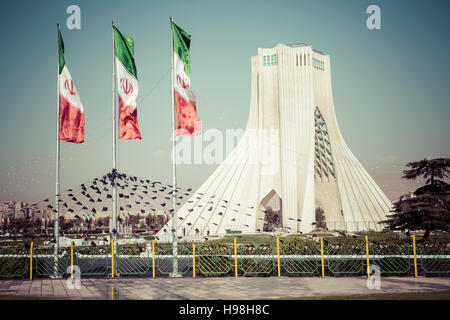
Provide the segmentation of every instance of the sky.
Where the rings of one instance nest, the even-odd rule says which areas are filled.
[[[191,35],[191,86],[197,97],[197,109],[204,131],[213,128],[221,130],[245,128],[250,104],[250,58],[257,54],[257,49],[281,44],[304,43],[330,55],[333,93],[337,117],[344,138],[352,151],[391,199],[414,189],[414,184],[400,178],[406,162],[450,155],[450,94],[449,35],[450,5],[447,1],[391,1],[339,0],[217,1],[161,1],[105,1],[28,1],[1,1],[0,28],[2,43],[0,62],[3,75],[0,79],[1,104],[0,129],[0,201],[20,200],[37,201],[54,194],[55,182],[57,37],[56,23],[60,23],[65,45],[65,59],[84,106],[86,123],[84,144],[61,143],[61,189],[67,189],[110,171],[112,166],[112,125],[111,88],[112,54],[111,20],[115,21],[118,28],[135,40],[135,56],[139,81],[138,118],[142,136],[141,141],[118,141],[118,170],[129,174],[170,184],[172,180],[171,147],[170,33],[169,16]],[[184,188],[198,188],[218,165],[177,165],[178,185]],[[381,30],[369,30],[366,26],[367,6],[377,4],[381,10]],[[69,30],[66,25],[68,5],[77,4],[81,10],[81,29]],[[198,143],[203,140],[200,136],[183,138]]]

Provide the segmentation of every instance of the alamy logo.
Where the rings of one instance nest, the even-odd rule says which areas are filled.
[[[72,290],[73,289],[81,289],[81,272],[79,266],[75,265],[72,267],[73,266],[68,266],[65,272],[72,275],[67,279],[66,284],[67,288]]]
[[[225,136],[220,130],[211,128],[204,132],[201,136],[190,139],[188,137],[172,136],[176,143],[176,147],[172,151],[172,161],[174,158],[177,164],[207,164],[207,165],[224,163],[227,165],[235,165],[252,164],[260,166],[262,175],[273,175],[279,172],[280,168],[279,147],[279,131],[275,129],[247,129],[245,132],[241,129],[236,130],[227,128]],[[224,157],[226,154],[231,155],[237,145],[238,141],[246,145],[246,149],[234,156]],[[195,129],[200,130],[201,122],[198,122]],[[202,142],[209,143],[204,147]]]
[[[66,12],[68,14],[72,14],[67,18],[66,22],[66,25],[69,30],[77,29],[81,29],[81,10],[79,6],[75,5],[71,5],[67,7]]]
[[[381,29],[381,10],[379,6],[377,5],[371,5],[367,8],[366,13],[368,14],[372,14],[367,18],[366,25],[369,30],[379,29],[377,30]]]
[[[368,289],[373,290],[380,290],[381,288],[381,273],[380,268],[376,265],[370,265],[369,269],[369,273],[370,275],[367,280],[367,282],[366,284]]]

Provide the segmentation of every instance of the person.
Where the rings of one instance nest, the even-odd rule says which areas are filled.
[[[195,232],[195,233],[197,237],[199,233],[199,229],[197,228],[196,227]]]
[[[209,228],[207,231],[207,236],[211,235],[210,234]]]
[[[183,236],[187,235],[186,234],[186,230],[183,226]]]

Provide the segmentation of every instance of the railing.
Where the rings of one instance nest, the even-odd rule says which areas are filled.
[[[114,254],[109,246],[91,247],[74,247],[61,249],[55,257],[52,248],[33,248],[33,244],[26,248],[0,248],[0,278],[5,279],[13,278],[32,279],[42,277],[69,277],[73,269],[76,265],[82,276],[98,276],[102,277],[121,276],[143,276],[164,277],[172,274],[175,267],[178,274],[195,277],[242,276],[262,275],[267,276],[340,276],[345,275],[368,276],[369,266],[377,265],[382,275],[425,276],[450,276],[450,242],[446,240],[430,240],[416,243],[415,238],[411,239],[371,241],[367,238],[355,237],[319,239],[315,240],[284,237],[265,243],[254,244],[240,243],[235,237],[231,243],[219,243],[215,241],[209,241],[193,243],[179,243],[177,257],[173,255],[171,244],[153,242],[149,245],[119,246]]]

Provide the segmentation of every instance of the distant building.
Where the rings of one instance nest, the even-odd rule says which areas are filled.
[[[24,218],[24,210],[23,212],[24,203],[22,202],[17,202],[15,203],[14,204],[14,218],[17,219]]]
[[[415,192],[410,192],[406,194],[399,197],[401,198],[398,199],[402,200],[405,200],[414,198],[417,196],[413,193]]]

